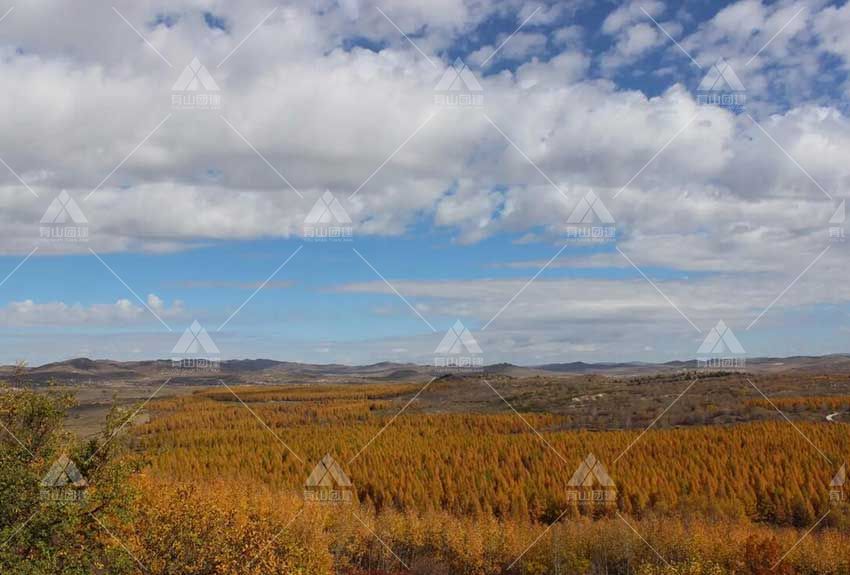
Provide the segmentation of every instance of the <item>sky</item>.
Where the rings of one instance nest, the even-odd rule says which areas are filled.
[[[708,350],[750,357],[848,353],[850,307],[843,203],[850,183],[850,2],[659,2],[404,0],[212,1],[0,2],[0,295],[0,363],[24,361],[34,365],[76,357],[145,360],[203,352],[221,359],[260,358],[317,363],[433,362],[443,354],[473,355],[481,363],[666,361],[699,357]],[[186,330],[198,338],[193,349],[177,349]]]

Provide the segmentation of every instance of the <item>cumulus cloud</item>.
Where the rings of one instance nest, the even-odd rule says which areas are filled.
[[[639,1],[632,1],[625,3],[617,8],[607,15],[602,24],[602,31],[607,34],[614,34],[623,30],[633,23],[645,20],[647,12],[650,16],[657,17],[664,11],[665,7],[662,2],[654,1],[643,2]]]
[[[845,67],[850,65],[850,39],[845,32],[850,24],[850,4],[846,3],[841,7],[831,6],[827,7],[814,17],[815,29],[821,39],[820,44],[824,50],[841,57]]]
[[[601,64],[604,70],[611,71],[633,62],[648,52],[664,43],[666,39],[659,31],[654,24],[647,22],[640,22],[618,32],[615,44],[602,58]]]
[[[151,321],[151,315],[143,306],[127,299],[120,299],[111,304],[93,304],[86,306],[79,303],[68,304],[61,301],[39,303],[29,299],[22,301],[13,301],[0,310],[0,317],[5,325],[22,327],[115,326],[125,326]],[[184,316],[183,302],[176,301],[170,306],[154,294],[149,294],[146,301],[147,307],[163,318],[179,318]]]
[[[400,236],[422,221],[446,230],[462,245],[505,234],[558,246],[564,239],[564,222],[586,192],[595,191],[615,217],[619,247],[642,266],[712,275],[712,279],[664,287],[707,308],[699,320],[727,312],[742,320],[770,299],[828,245],[828,220],[850,184],[850,121],[841,102],[834,101],[834,85],[845,86],[850,55],[841,24],[850,18],[847,6],[747,0],[732,3],[704,22],[691,22],[660,2],[629,2],[610,10],[598,31],[579,28],[571,17],[583,3],[451,0],[380,3],[381,11],[351,2],[305,0],[280,7],[273,0],[208,6],[221,26],[210,26],[196,2],[117,2],[114,9],[85,2],[49,34],[43,25],[68,6],[59,1],[22,4],[1,24],[0,90],[5,94],[0,111],[0,251],[5,254],[42,254],[179,251],[219,241],[298,237],[312,204],[328,189],[341,200],[359,236]],[[667,317],[656,299],[628,299],[640,282],[552,285],[539,301],[552,303],[562,321],[596,311],[630,318]],[[54,323],[139,321],[146,311],[133,301],[89,305],[24,301],[7,304],[2,316],[13,325],[35,325],[52,314]],[[747,89],[747,114],[699,104],[693,92],[700,78],[722,56],[732,65]],[[89,221],[89,243],[43,242],[38,224],[49,203],[65,188]],[[219,110],[177,110],[172,107],[172,85],[195,56],[203,63],[221,90]],[[484,107],[452,110],[434,105],[434,85],[449,71],[455,54],[460,52],[482,86]],[[484,320],[516,286],[490,283],[460,290],[481,303],[475,317]],[[664,86],[652,91],[617,85],[618,72],[641,63]],[[624,267],[619,254],[577,253],[552,266]],[[615,302],[603,310],[590,300],[576,306],[556,302],[559,291],[592,290]],[[485,34],[488,22],[505,21],[509,31],[531,17],[482,70],[477,67],[509,34]],[[735,289],[746,295],[747,311],[710,301]],[[830,302],[844,301],[845,291],[821,284],[810,297]],[[835,271],[847,245],[836,243],[818,265]],[[654,17],[696,59],[695,66],[646,15]],[[525,316],[543,325],[550,316],[539,306]],[[475,307],[448,299],[450,312],[471,313]],[[156,298],[146,303],[160,313],[179,313]],[[824,54],[841,63],[840,69],[825,71]],[[589,346],[578,333],[563,345]],[[546,347],[539,332],[525,340]],[[751,292],[754,273],[765,289]],[[148,46],[123,19],[147,37]]]
[[[696,230],[720,226],[715,217],[722,200],[745,203],[759,196],[785,196],[801,202],[823,203],[806,175],[757,130],[724,110],[697,105],[691,92],[678,84],[656,98],[589,79],[587,57],[568,47],[547,61],[534,60],[491,76],[475,71],[488,101],[484,112],[435,109],[432,88],[450,64],[431,54],[432,67],[415,49],[397,37],[380,51],[339,48],[340,39],[356,24],[362,34],[377,41],[389,40],[385,18],[368,10],[351,23],[337,7],[321,14],[302,4],[275,13],[229,60],[218,66],[248,31],[268,13],[258,8],[222,10],[220,17],[233,25],[227,33],[208,29],[192,6],[167,10],[121,5],[122,14],[140,27],[172,66],[165,65],[114,13],[107,14],[110,32],[94,32],[113,49],[95,53],[76,27],[65,32],[63,53],[46,38],[31,39],[40,7],[16,9],[15,42],[29,41],[29,49],[2,59],[2,89],[9,95],[0,138],[0,154],[41,198],[35,200],[9,171],[3,172],[0,245],[8,253],[27,253],[38,239],[38,219],[61,188],[68,189],[90,221],[91,246],[100,251],[174,251],[211,240],[298,236],[312,203],[327,188],[339,193],[360,234],[401,234],[422,214],[434,214],[436,224],[456,229],[461,242],[477,241],[501,230],[538,227],[534,205],[548,202],[547,178],[556,183],[568,203],[579,200],[570,190],[591,187],[614,194],[640,170],[621,198],[631,200],[615,207],[625,227],[653,225],[639,221],[650,198],[678,198],[677,213]],[[844,144],[846,117],[834,109],[800,107],[761,121],[779,143],[826,188],[837,189],[846,184],[845,162],[836,161]],[[742,2],[722,11],[689,40],[692,45],[744,41],[744,30],[756,30],[765,40],[778,30],[791,7]],[[659,18],[665,12],[662,3],[632,3],[616,9],[605,19],[604,32],[617,36],[614,49],[623,56],[638,57],[663,39],[640,8]],[[221,87],[221,111],[179,113],[170,107],[170,86],[196,51]],[[432,15],[416,4],[397,8],[401,28],[414,31],[413,21],[426,22],[435,37],[452,33],[451,17],[460,17],[461,26],[473,26],[497,10],[448,1]],[[526,60],[546,38],[535,30],[522,30],[502,50]],[[775,40],[763,56],[778,55],[808,19],[808,9]],[[645,165],[698,111],[701,117],[650,166]],[[687,196],[717,194],[714,209],[686,200]],[[46,244],[42,252],[86,250],[80,245]],[[169,119],[127,159],[127,155],[170,113]],[[568,204],[553,212],[559,217],[572,210]],[[167,26],[163,13],[180,15]],[[305,196],[300,198],[280,176]]]

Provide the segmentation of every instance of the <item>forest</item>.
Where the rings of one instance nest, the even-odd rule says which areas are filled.
[[[0,561],[4,572],[28,573],[281,574],[373,574],[716,573],[850,573],[850,519],[841,470],[850,448],[846,425],[777,419],[728,425],[659,426],[605,431],[574,430],[566,415],[537,412],[424,412],[418,403],[422,385],[374,383],[368,384],[211,387],[190,394],[150,401],[150,421],[129,424],[135,409],[114,409],[101,436],[80,442],[62,429],[63,414],[74,402],[67,394],[5,387],[0,417],[11,433],[3,439],[3,483]],[[39,499],[37,481],[59,453],[69,453],[89,482],[83,503],[57,506]],[[317,465],[329,454],[355,495],[347,502],[326,503],[304,496]],[[790,397],[781,403],[789,409],[809,403],[835,410],[844,405],[839,397]],[[604,471],[578,486],[574,479],[590,453]],[[575,497],[576,491],[602,489],[612,497]],[[336,474],[318,488],[341,489]]]

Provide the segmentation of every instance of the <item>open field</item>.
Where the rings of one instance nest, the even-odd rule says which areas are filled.
[[[239,386],[294,386],[399,384],[397,402],[409,399],[408,389],[419,390],[436,377],[408,408],[411,413],[499,413],[506,409],[505,399],[520,412],[561,414],[560,426],[585,429],[643,429],[679,395],[683,394],[656,423],[655,427],[723,424],[773,420],[778,416],[775,407],[781,407],[791,419],[807,421],[846,421],[850,405],[843,399],[850,396],[850,372],[845,355],[826,358],[799,358],[751,361],[746,372],[707,373],[687,363],[686,367],[617,365],[613,366],[561,365],[541,369],[502,365],[486,367],[484,374],[459,374],[444,376],[424,366],[385,364],[361,367],[304,365],[262,361],[227,362],[220,371],[212,373],[173,370],[168,362],[93,362],[89,360],[76,360],[30,369],[30,381],[74,392],[80,404],[71,411],[69,425],[82,435],[94,434],[114,399],[122,405],[150,398],[158,388],[155,398],[186,395],[198,390]],[[500,398],[487,383],[499,389]]]
[[[67,429],[81,437],[92,437],[99,433],[110,410],[115,406],[133,408],[139,407],[160,388],[160,384],[152,383],[117,383],[115,384],[91,384],[56,386],[52,389],[58,392],[69,392],[76,398],[77,404],[69,410],[66,422]],[[177,396],[191,393],[202,388],[190,386],[177,386],[169,388],[163,388],[155,395],[164,397]],[[143,406],[132,423],[137,424],[146,423],[149,419],[149,414]]]

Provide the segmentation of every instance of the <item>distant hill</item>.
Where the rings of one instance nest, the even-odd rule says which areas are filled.
[[[180,381],[188,383],[194,379],[213,380],[217,373],[231,381],[262,383],[323,378],[340,380],[351,379],[420,380],[441,373],[431,366],[409,363],[381,362],[367,365],[313,364],[262,359],[242,359],[221,361],[219,372],[194,372],[185,369],[176,374],[170,360],[131,361],[95,360],[87,358],[75,358],[69,360],[50,363],[28,369],[28,378],[37,383],[45,383],[51,380],[75,383],[98,382],[106,380],[135,381],[176,375]],[[604,363],[571,362],[546,364],[537,366],[520,366],[508,363],[493,364],[484,367],[484,373],[496,376],[521,377],[548,375],[581,375],[594,374],[616,376],[626,376],[673,372],[699,368],[695,359],[654,364],[638,362]],[[834,354],[823,356],[798,356],[783,358],[746,358],[747,371],[769,373],[800,372],[807,373],[850,373],[850,354]],[[14,371],[14,366],[1,366],[0,377],[9,377]]]

